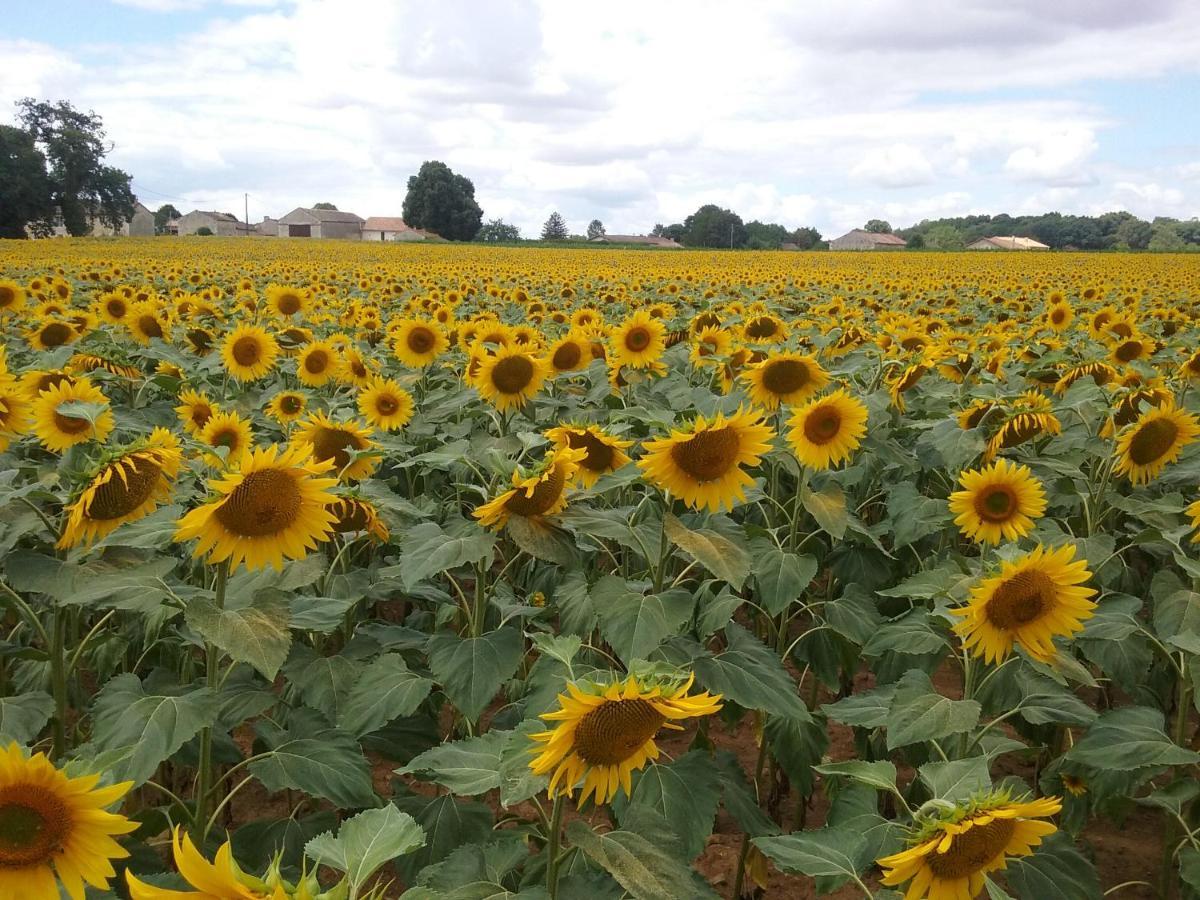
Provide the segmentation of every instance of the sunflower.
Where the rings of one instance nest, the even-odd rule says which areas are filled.
[[[597,804],[609,803],[623,789],[627,797],[630,793],[632,772],[642,769],[648,761],[657,759],[660,752],[654,739],[660,729],[682,730],[681,720],[713,714],[722,708],[721,696],[705,692],[688,696],[695,675],[683,679],[658,677],[642,678],[632,674],[620,679],[612,679],[606,683],[568,682],[566,693],[558,694],[559,708],[540,717],[555,725],[549,730],[529,735],[537,745],[530,750],[536,756],[529,764],[534,775],[551,775],[548,794],[571,796],[582,778],[581,806],[591,795]]]
[[[92,308],[101,320],[110,324],[123,324],[131,309],[131,304],[128,298],[118,293],[104,293],[94,304]]]
[[[159,504],[170,496],[173,481],[177,476],[183,458],[177,439],[164,428],[156,428],[148,438],[128,448],[92,472],[87,485],[72,504],[64,509],[67,519],[57,548],[66,549],[82,543],[89,545],[126,523],[136,521],[150,514]]]
[[[950,494],[949,507],[961,531],[970,539],[985,543],[999,544],[1004,540],[1013,541],[1028,534],[1034,525],[1033,520],[1042,516],[1046,508],[1046,498],[1041,484],[1026,466],[1001,459],[984,469],[963,472],[958,479],[963,489]]]
[[[81,374],[99,370],[131,380],[141,377],[141,371],[136,367],[116,362],[97,355],[80,353],[76,353],[67,361],[67,370]],[[160,366],[164,363],[160,362]]]
[[[357,403],[360,414],[373,426],[383,431],[394,431],[402,428],[412,419],[414,404],[411,394],[394,380],[388,379],[377,379],[371,386],[358,393]]]
[[[1115,366],[1123,366],[1141,360],[1146,360],[1155,353],[1156,347],[1153,341],[1134,335],[1115,342],[1111,345],[1110,360]]]
[[[989,463],[1001,450],[1013,448],[1042,435],[1059,435],[1062,429],[1061,423],[1053,411],[1053,406],[1047,398],[1035,391],[1022,392],[1014,403],[1009,414],[989,440],[982,458],[983,463]]]
[[[272,397],[265,409],[265,414],[280,424],[287,425],[298,420],[303,416],[307,406],[307,395],[297,391],[281,391]]]
[[[611,358],[616,364],[636,369],[647,368],[659,359],[665,350],[665,325],[659,320],[651,317],[648,312],[639,310],[615,327],[611,336]]]
[[[801,463],[809,468],[821,470],[840,465],[857,449],[866,433],[868,410],[864,403],[851,395],[843,388],[829,395],[812,400],[795,410],[789,420],[787,437]]]
[[[93,440],[104,441],[114,428],[114,418],[105,395],[84,377],[71,382],[61,382],[38,394],[32,405],[34,421],[33,430],[43,445],[49,450],[60,453],[73,446]],[[79,409],[78,404],[88,404],[90,408]]]
[[[776,410],[781,403],[790,405],[803,402],[823,389],[829,382],[829,375],[813,356],[791,352],[771,353],[761,362],[741,374],[741,378],[748,387],[751,401],[768,410]]]
[[[0,376],[0,452],[6,450],[13,439],[18,438],[29,430],[31,419],[31,409],[32,403],[16,381],[9,376]]]
[[[0,315],[15,315],[21,312],[24,308],[27,296],[26,289],[16,282],[9,280],[0,280]]]
[[[908,366],[893,378],[887,380],[889,395],[893,405],[902,413],[906,412],[907,406],[904,394],[913,389],[924,375],[928,372],[929,367],[922,362]]]
[[[728,418],[719,413],[710,423],[702,416],[684,430],[672,430],[670,436],[644,443],[646,454],[638,463],[647,479],[661,488],[678,496],[692,509],[706,508],[714,512],[744,500],[744,489],[754,481],[741,467],[757,465],[763,455],[771,449],[772,428],[764,423],[761,412],[740,409]]]
[[[1189,357],[1179,366],[1179,374],[1181,378],[1192,381],[1200,380],[1200,349],[1187,356]]]
[[[148,346],[151,340],[156,338],[169,343],[171,339],[170,326],[168,319],[152,301],[132,306],[123,321],[135,341],[144,346]]]
[[[1065,302],[1053,303],[1045,311],[1045,323],[1056,332],[1063,332],[1069,327],[1074,317],[1074,312],[1069,303]]]
[[[239,868],[233,856],[230,843],[226,842],[217,850],[213,862],[208,862],[181,829],[176,827],[172,841],[173,858],[180,875],[196,891],[187,892],[161,888],[143,882],[127,869],[125,876],[132,900],[258,900],[287,900],[288,894],[278,879],[272,879],[276,884],[272,889],[266,882],[248,875]]]
[[[728,331],[717,327],[706,327],[695,333],[691,339],[691,348],[689,356],[693,364],[698,366],[719,364],[720,358],[728,356],[733,348],[733,337]],[[678,332],[673,332],[672,336],[679,335],[681,340],[689,336],[689,331],[685,329]],[[666,343],[671,344],[670,337]]]
[[[310,293],[304,289],[272,284],[266,288],[266,303],[272,314],[280,318],[290,318],[298,314],[303,314],[308,308],[310,304]]]
[[[1097,386],[1102,386],[1113,380],[1117,375],[1116,370],[1110,365],[1100,362],[1092,362],[1073,367],[1063,374],[1055,384],[1054,389],[1055,394],[1063,394],[1075,382],[1085,377],[1091,377]]]
[[[56,900],[60,895],[58,881],[72,900],[84,900],[86,883],[103,891],[115,873],[110,861],[130,855],[112,838],[134,831],[140,824],[104,809],[128,793],[132,781],[97,789],[100,775],[69,776],[57,768],[41,753],[28,757],[15,742],[0,750],[0,868],[0,897],[18,900]]]
[[[592,487],[601,476],[619,470],[632,460],[623,451],[633,445],[632,441],[619,439],[607,433],[596,425],[562,425],[545,431],[545,437],[558,449],[582,449],[587,453],[579,461],[576,479],[586,488]]]
[[[983,891],[988,873],[1004,869],[1009,858],[1029,856],[1046,836],[1057,831],[1055,824],[1039,820],[1061,811],[1061,799],[1053,797],[1026,802],[1014,802],[1008,792],[992,792],[949,810],[923,824],[911,837],[909,849],[877,860],[885,871],[881,883],[892,887],[911,882],[905,894],[906,900],[965,900],[976,897]]]
[[[34,329],[26,334],[26,339],[30,346],[38,350],[44,351],[74,343],[80,335],[71,322],[60,318],[51,318],[43,321]]]
[[[335,422],[319,410],[298,426],[292,438],[292,445],[308,449],[317,462],[332,462],[334,472],[342,481],[356,481],[370,476],[378,464],[378,458],[371,456],[359,456],[353,459],[352,454],[367,450],[375,445],[370,436],[371,430],[356,421]]]
[[[273,336],[261,327],[252,325],[241,325],[232,330],[224,339],[221,352],[223,362],[227,371],[240,381],[253,381],[264,377],[271,369],[280,351],[279,345]]]
[[[586,454],[586,449],[557,449],[548,456],[540,472],[525,478],[515,469],[512,476],[513,487],[473,511],[473,515],[484,527],[502,529],[512,515],[536,521],[561,511],[567,506],[566,490],[576,475],[580,462]]]
[[[325,341],[314,341],[307,344],[297,356],[297,377],[302,384],[311,387],[320,387],[333,379],[337,370],[338,354],[331,344]]]
[[[742,327],[742,334],[745,340],[754,343],[776,343],[786,341],[788,332],[787,327],[781,320],[771,314],[763,314],[749,318]]]
[[[275,445],[245,452],[234,469],[208,484],[220,497],[186,514],[177,524],[176,542],[199,538],[194,556],[207,555],[207,563],[228,561],[233,570],[243,563],[252,571],[269,565],[281,570],[284,559],[300,559],[330,536],[336,516],[328,509],[338,498],[328,490],[337,483],[336,478],[323,477],[332,470],[332,460],[315,461],[306,447],[281,448]]]
[[[401,363],[412,368],[422,368],[430,365],[449,347],[449,340],[439,324],[435,321],[426,321],[415,319],[404,319],[393,331],[393,352]]]
[[[380,543],[386,543],[390,535],[386,523],[380,518],[377,508],[370,502],[357,497],[344,497],[339,499],[330,507],[336,518],[332,529],[340,534],[364,532]]]
[[[545,357],[551,370],[555,374],[578,371],[586,368],[592,361],[590,340],[580,332],[573,330],[556,341],[547,349]]]
[[[206,394],[190,389],[184,389],[179,395],[180,405],[175,407],[175,411],[186,432],[195,437],[199,437],[210,419],[218,410]]]
[[[522,406],[537,393],[548,374],[549,363],[517,347],[499,347],[494,354],[481,358],[473,383],[482,397],[502,412]]]
[[[1157,407],[1150,407],[1130,426],[1120,432],[1116,445],[1117,462],[1114,471],[1128,476],[1133,485],[1146,483],[1158,477],[1164,466],[1177,460],[1183,447],[1191,443],[1200,433],[1200,426],[1195,415],[1179,408],[1172,399]]]
[[[1004,562],[998,575],[984,580],[973,589],[969,605],[950,611],[964,619],[953,627],[963,639],[963,646],[989,662],[999,662],[1009,657],[1016,642],[1033,658],[1048,663],[1055,658],[1054,635],[1069,637],[1083,628],[1082,622],[1092,617],[1095,604],[1088,599],[1097,592],[1081,585],[1091,577],[1086,560],[1074,560],[1075,545],[1067,544],[1048,552],[1040,545],[1014,562]]]
[[[368,386],[375,376],[374,371],[379,368],[379,364],[375,361],[363,356],[359,350],[353,347],[346,347],[342,352],[337,377],[342,382],[360,388]]]
[[[215,453],[208,453],[205,458],[213,466],[221,468],[236,464],[241,455],[253,446],[253,436],[250,422],[235,412],[215,411],[208,420],[198,436],[201,442],[213,448],[226,448],[227,452],[223,458]]]

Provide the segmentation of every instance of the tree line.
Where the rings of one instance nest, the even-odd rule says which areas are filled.
[[[898,229],[895,233],[906,240],[910,249],[958,250],[983,237],[1014,235],[1032,237],[1053,249],[1183,251],[1200,249],[1200,220],[1194,218],[1187,220],[1159,216],[1148,222],[1124,210],[1093,216],[1068,215],[1056,212],[1033,215],[980,215],[924,220],[909,228]]]

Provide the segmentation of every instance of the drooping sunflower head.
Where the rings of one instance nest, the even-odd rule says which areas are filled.
[[[332,529],[339,534],[363,532],[379,543],[386,543],[389,538],[389,530],[373,503],[358,497],[340,497],[331,508],[336,518]]]
[[[910,882],[906,897],[973,898],[983,893],[987,874],[1005,868],[1009,858],[1029,856],[1046,836],[1057,830],[1055,824],[1042,820],[1061,811],[1061,802],[1057,797],[1015,802],[1007,792],[991,792],[928,816],[922,816],[910,836],[908,849],[877,860],[884,870],[883,885],[896,886]]]
[[[189,897],[204,898],[230,898],[234,900],[287,900],[289,892],[284,889],[277,876],[270,879],[275,885],[274,889],[264,880],[251,876],[241,870],[234,859],[230,843],[226,842],[218,849],[211,863],[198,851],[187,834],[177,826],[172,841],[173,858],[180,875],[196,892],[182,892],[155,887],[142,881],[130,871],[125,872],[131,900],[177,900]],[[310,890],[304,893],[297,891],[294,898],[315,896]]]
[[[208,420],[198,436],[201,442],[213,448],[222,448],[226,451],[223,457],[219,454],[209,453],[204,456],[213,467],[222,468],[236,465],[242,455],[253,446],[253,436],[250,422],[234,411],[215,411]]]
[[[338,369],[338,352],[328,341],[311,341],[297,355],[296,375],[301,383],[310,387],[320,387],[333,379]]]
[[[530,769],[537,775],[551,775],[548,794],[571,796],[582,779],[581,805],[593,796],[595,804],[609,803],[621,789],[630,794],[632,773],[660,755],[654,738],[662,728],[682,731],[681,720],[715,713],[722,707],[721,696],[705,692],[687,696],[695,678],[657,678],[632,675],[596,683],[568,683],[566,692],[558,695],[559,708],[541,717],[554,725],[549,730],[529,735],[535,743]]]
[[[843,388],[824,397],[816,398],[795,409],[788,423],[789,427],[787,437],[801,463],[815,470],[829,469],[847,460],[859,446],[866,433],[868,410],[864,403]]]
[[[1041,546],[1012,562],[1005,562],[997,575],[984,580],[973,589],[968,605],[951,611],[964,619],[953,627],[962,638],[964,647],[988,662],[1001,662],[1011,654],[1014,644],[1018,644],[1032,657],[1045,663],[1055,659],[1054,636],[1069,637],[1083,628],[1083,622],[1092,617],[1095,604],[1089,599],[1097,592],[1081,585],[1092,577],[1085,560],[1075,560],[1075,545],[1067,544],[1048,552]]]
[[[371,438],[371,429],[354,420],[336,422],[323,412],[317,411],[299,425],[291,440],[295,446],[307,448],[317,462],[330,461],[334,473],[344,481],[356,481],[370,476],[380,461],[374,456],[355,455],[372,448],[376,444]]]
[[[566,492],[576,475],[580,462],[588,451],[569,448],[556,450],[547,457],[540,471],[526,477],[514,470],[512,478],[513,487],[474,510],[473,515],[485,527],[501,529],[513,515],[535,522],[562,511],[568,505]]]
[[[988,441],[983,457],[985,463],[992,461],[1002,450],[1013,448],[1044,435],[1059,435],[1063,429],[1048,398],[1034,391],[1022,393],[1012,405],[1008,413]]]
[[[745,498],[744,490],[754,482],[742,466],[755,466],[769,449],[774,430],[763,422],[762,412],[741,409],[730,417],[719,413],[710,421],[701,416],[683,430],[672,430],[670,436],[644,443],[646,454],[638,463],[647,479],[662,489],[679,497],[692,509],[706,508],[716,513],[724,506],[730,509]]]
[[[1186,360],[1180,365],[1180,376],[1185,379],[1192,381],[1200,380],[1200,350],[1197,350],[1188,356]]]
[[[742,373],[742,379],[748,387],[751,399],[754,403],[768,410],[775,410],[782,404],[790,405],[803,402],[825,388],[829,381],[829,375],[816,359],[809,355],[790,352],[770,353],[764,360]]]
[[[84,488],[73,502],[63,511],[67,514],[66,525],[58,545],[59,549],[66,549],[82,543],[88,545],[109,534],[123,524],[143,518],[169,497],[182,461],[182,455],[178,442],[170,432],[163,428],[156,428],[149,437],[122,450],[93,469]]]
[[[180,392],[179,397],[180,405],[174,409],[186,432],[194,437],[200,437],[205,427],[213,415],[217,412],[217,408],[205,393],[186,388]]]
[[[276,445],[246,452],[225,475],[209,484],[217,498],[191,511],[178,521],[175,541],[199,539],[193,555],[206,556],[209,564],[228,560],[232,569],[243,563],[254,571],[269,565],[281,570],[284,558],[299,559],[329,537],[336,517],[329,508],[338,498],[329,491],[338,481],[330,476],[332,461],[314,461],[307,447],[292,446],[283,450]]]
[[[308,399],[306,395],[298,391],[281,391],[272,397],[266,406],[265,413],[280,424],[286,425],[299,420],[306,411]]]
[[[404,319],[394,330],[392,336],[393,351],[401,363],[412,368],[422,368],[430,365],[449,347],[449,341],[441,325],[436,320]]]
[[[473,382],[482,397],[502,412],[521,407],[533,397],[541,387],[548,375],[548,365],[545,360],[517,347],[499,347],[494,354],[485,356],[480,360]]]
[[[114,428],[114,418],[106,397],[98,388],[82,376],[72,382],[60,382],[39,393],[31,405],[34,418],[33,431],[48,450],[61,453],[73,446],[93,440],[104,441]]]
[[[1004,540],[1012,541],[1024,536],[1033,528],[1034,521],[1045,513],[1046,500],[1043,488],[1027,466],[1002,459],[983,469],[963,472],[958,479],[962,489],[949,496],[949,507],[959,528],[968,538],[985,543],[998,544]]]
[[[358,408],[364,419],[373,426],[383,431],[393,431],[403,428],[412,418],[414,407],[412,395],[393,379],[376,379],[374,383],[360,392],[357,399]]]
[[[225,368],[232,376],[240,381],[254,381],[263,377],[271,370],[280,351],[279,345],[271,334],[259,326],[244,324],[235,328],[227,334],[222,344],[221,354]]]
[[[1114,470],[1118,474],[1126,475],[1135,486],[1156,479],[1166,465],[1177,461],[1183,448],[1194,441],[1200,433],[1200,426],[1195,415],[1179,407],[1171,400],[1143,412],[1134,423],[1120,432],[1116,446],[1117,461]]]
[[[889,395],[894,406],[902,413],[907,410],[905,395],[916,387],[929,368],[923,361],[908,366],[887,381]]]
[[[579,461],[576,478],[585,487],[592,487],[601,476],[617,471],[630,462],[630,458],[624,451],[633,445],[633,441],[616,438],[595,425],[571,425],[567,424],[550,429],[544,433],[557,449],[582,449],[586,453]]]
[[[611,350],[611,358],[616,364],[634,369],[647,368],[661,357],[666,348],[665,341],[666,328],[662,321],[651,316],[647,311],[638,310],[613,329],[610,342]]]

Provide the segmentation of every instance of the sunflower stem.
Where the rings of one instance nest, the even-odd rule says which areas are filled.
[[[557,900],[558,892],[558,878],[559,872],[563,809],[565,804],[564,795],[560,793],[555,798],[548,831],[546,883],[549,896],[552,900]]]
[[[209,817],[210,796],[214,786],[214,778],[212,744],[213,736],[211,727],[205,727],[200,734],[200,741],[193,826],[196,843],[202,846],[212,823]],[[215,693],[219,689],[220,675],[220,650],[210,641],[206,641],[205,647],[206,665],[206,682],[209,689]],[[220,610],[224,608],[226,589],[230,563],[226,560],[218,566],[214,591],[216,607]]]
[[[1174,860],[1176,848],[1181,832],[1186,834],[1186,829],[1181,829],[1175,819],[1167,819],[1164,826],[1163,855],[1159,880],[1159,896],[1164,900],[1168,900],[1173,895],[1176,881]],[[1172,739],[1177,746],[1184,746],[1191,702],[1191,685],[1185,671],[1180,669],[1175,693],[1176,697],[1175,717],[1172,730]]]
[[[53,725],[53,760],[56,762],[62,759],[67,749],[66,732],[67,697],[67,666],[65,642],[66,630],[66,610],[58,606],[54,611],[49,657],[51,673],[52,690],[55,707],[55,715]]]
[[[661,517],[660,543],[658,559],[654,577],[654,594],[662,592],[668,554],[669,546],[666,528],[666,517],[671,514],[671,502],[669,496],[664,496],[665,502]]]

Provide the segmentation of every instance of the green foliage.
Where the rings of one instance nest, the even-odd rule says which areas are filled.
[[[23,239],[27,237],[26,227],[31,225],[44,232],[53,216],[52,186],[47,174],[45,157],[37,147],[32,133],[10,126],[0,124],[0,238]]]
[[[682,226],[682,243],[689,247],[725,248],[729,249],[745,247],[748,239],[747,230],[739,216],[730,210],[707,203],[686,218]]]
[[[474,184],[464,176],[453,172],[446,164],[438,161],[426,161],[421,166],[417,174],[409,178],[402,211],[404,221],[412,228],[430,231],[447,240],[470,241],[479,232],[482,219],[482,211],[475,199]]]
[[[544,241],[562,241],[567,239],[568,235],[568,230],[564,219],[557,211],[553,211],[548,217],[541,230],[540,239]]]

